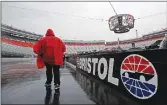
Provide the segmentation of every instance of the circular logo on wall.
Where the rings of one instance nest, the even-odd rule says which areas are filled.
[[[134,54],[127,56],[123,61],[121,67],[120,76],[121,74],[121,79],[126,89],[135,97],[139,99],[146,99],[150,98],[156,93],[158,85],[158,77],[155,69],[152,63],[149,61],[144,57],[140,55]]]

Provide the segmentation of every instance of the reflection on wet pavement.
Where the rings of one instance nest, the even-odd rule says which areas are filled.
[[[13,85],[17,84],[17,85],[22,82],[27,81],[31,81],[40,79],[40,77],[43,71],[44,73],[44,70],[38,70],[36,67],[34,60],[27,60],[27,63],[24,59],[24,62],[22,61],[19,62],[19,60],[11,62],[9,60],[10,64],[9,65],[6,59],[5,62],[2,61],[2,68],[1,72],[2,76],[1,80],[2,88],[6,86],[7,85]],[[7,64],[5,65],[3,65],[3,63]]]
[[[50,90],[46,89],[44,86],[46,79],[45,72],[45,68],[39,70],[37,69],[35,64],[35,60],[29,60],[24,62],[16,60],[17,64],[14,60],[13,63],[8,63],[7,65],[7,61],[5,61],[6,65],[3,65],[2,71],[2,94],[1,92],[2,98],[2,104],[53,104],[55,105],[60,103],[61,104],[89,104],[93,105],[95,103],[89,99],[86,94],[80,87],[71,74],[71,72],[75,71],[71,71],[65,67],[60,69],[61,75],[61,79],[60,77],[61,82],[60,89],[59,91],[52,90],[53,88],[53,84]]]
[[[54,93],[53,100],[51,100],[52,96],[52,89],[47,87],[46,88],[46,94],[45,101],[45,105],[51,105],[49,104],[58,105],[60,104],[59,100],[60,94],[60,89],[56,89],[54,90],[55,92]]]
[[[96,79],[91,78],[85,74],[81,73],[80,71],[76,71],[76,72],[72,74],[76,80],[80,85],[82,89],[86,92],[89,98],[97,104],[100,105],[139,105],[139,104],[125,97],[114,89],[111,89],[113,88],[107,86],[99,81],[95,80]]]

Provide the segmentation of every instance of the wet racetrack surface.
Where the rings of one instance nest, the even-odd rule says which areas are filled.
[[[45,72],[45,68],[40,70],[36,69],[35,59],[19,59],[15,58],[13,59],[2,59],[2,65],[1,63],[2,68],[1,72],[2,76],[1,83],[2,88],[1,99],[1,103],[4,104],[55,104],[53,105],[62,104],[89,104],[94,105],[92,104],[102,105],[106,104],[113,105],[140,105],[135,102],[124,97],[112,89],[111,89],[105,85],[79,72],[65,67],[60,69],[61,73],[61,83],[60,90],[54,90],[53,87],[53,82],[51,89],[49,88],[45,88],[44,84],[46,80]]]

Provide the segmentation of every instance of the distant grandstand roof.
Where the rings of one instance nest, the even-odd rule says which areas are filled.
[[[142,36],[145,37],[151,37],[157,35],[163,35],[167,34],[167,28],[163,29],[162,30],[151,33],[144,35]]]
[[[63,40],[63,42],[70,43],[105,43],[105,40],[92,40],[88,41],[80,40]]]
[[[29,32],[15,28],[14,27],[3,24],[1,24],[1,30],[9,33],[12,33],[14,37],[15,36],[22,37],[32,39],[38,39],[42,37],[42,35],[37,34]]]

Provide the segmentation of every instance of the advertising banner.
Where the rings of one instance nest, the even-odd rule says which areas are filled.
[[[99,80],[107,84],[116,89],[128,97],[141,102],[152,102],[157,103],[160,105],[160,103],[164,103],[167,96],[167,86],[165,83],[167,80],[167,49],[162,49],[160,50],[155,50],[139,51],[133,52],[115,53],[87,54],[79,55],[76,59],[76,67],[77,69],[82,71],[90,76]]]

